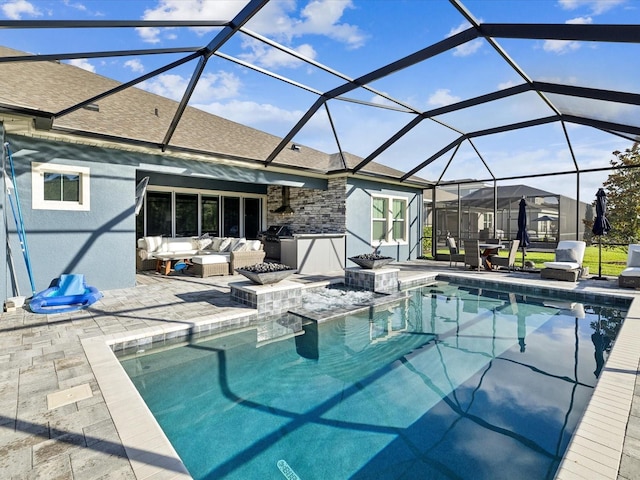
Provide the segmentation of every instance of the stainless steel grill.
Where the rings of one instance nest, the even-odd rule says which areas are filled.
[[[292,230],[287,225],[274,225],[269,227],[266,231],[262,233],[260,238],[264,245],[265,255],[265,259],[277,261],[281,261],[281,246],[280,242],[281,238],[292,236]]]

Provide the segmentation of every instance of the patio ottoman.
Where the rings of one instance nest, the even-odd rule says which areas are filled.
[[[193,266],[193,272],[202,278],[215,275],[229,275],[230,271],[230,253],[213,253],[202,253],[201,253],[192,257],[191,262]]]
[[[620,287],[629,288],[640,288],[640,267],[626,267],[621,273],[618,278],[618,282]]]

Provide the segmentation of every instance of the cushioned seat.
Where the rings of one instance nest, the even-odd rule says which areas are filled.
[[[632,288],[640,288],[640,244],[630,244],[627,259],[627,266],[620,274],[618,278],[619,287]]]
[[[559,242],[555,251],[555,261],[551,262],[544,262],[545,267],[541,271],[541,278],[569,281],[577,281],[578,277],[582,275],[582,264],[586,247],[585,241],[574,241],[564,240]]]

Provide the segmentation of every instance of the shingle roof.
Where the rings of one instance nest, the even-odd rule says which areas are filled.
[[[82,108],[54,119],[53,129],[62,129],[68,132],[83,133],[114,138],[124,142],[134,141],[160,146],[178,107],[176,101],[133,87],[103,98],[96,102],[98,109]],[[0,105],[24,107],[52,115],[120,85],[119,82],[65,63],[48,61],[44,62],[11,62],[3,64],[0,79]],[[178,124],[170,144],[174,148],[229,158],[258,161],[264,161],[282,140],[278,137],[191,107],[187,107]],[[304,146],[298,151],[283,149],[272,162],[274,166],[294,167],[323,173],[342,169],[340,155],[332,155]],[[372,162],[362,172],[398,178],[403,172]],[[24,55],[25,53],[0,46],[0,56]],[[345,152],[349,166],[356,165],[363,159]]]

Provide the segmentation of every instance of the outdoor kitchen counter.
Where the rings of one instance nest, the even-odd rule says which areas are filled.
[[[318,234],[295,234],[290,238],[281,238],[281,263],[297,268],[298,272],[304,274],[319,274],[339,271],[345,269],[345,233],[322,233]]]

